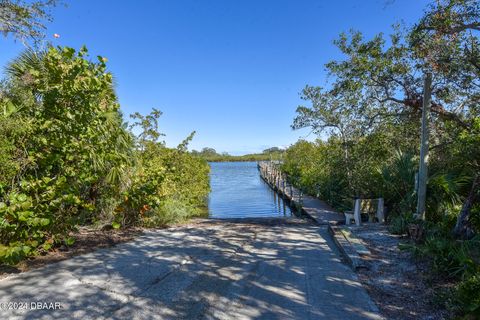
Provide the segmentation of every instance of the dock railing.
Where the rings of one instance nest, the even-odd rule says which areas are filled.
[[[275,191],[283,198],[291,202],[292,204],[301,206],[303,201],[303,192],[294,186],[289,180],[286,174],[282,172],[280,167],[282,163],[281,161],[258,161],[258,167],[261,178]]]

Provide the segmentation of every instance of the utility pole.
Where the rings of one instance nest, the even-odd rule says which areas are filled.
[[[428,170],[427,166],[428,162],[429,146],[429,127],[431,103],[431,95],[432,75],[429,71],[425,76],[424,85],[424,91],[422,111],[421,133],[420,162],[418,176],[418,188],[417,193],[418,197],[416,215],[415,215],[417,219],[425,220],[425,211],[426,193]]]

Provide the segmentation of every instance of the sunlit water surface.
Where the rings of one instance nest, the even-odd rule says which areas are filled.
[[[261,179],[258,171],[256,162],[210,162],[211,170],[210,176],[211,192],[209,198],[209,216],[213,218],[233,218],[256,217],[291,217],[292,213],[287,204]]]

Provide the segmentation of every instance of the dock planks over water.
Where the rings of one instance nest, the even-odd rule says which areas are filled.
[[[325,202],[317,198],[305,194],[300,190],[292,185],[288,180],[286,175],[280,170],[280,163],[273,161],[261,161],[257,163],[260,175],[265,182],[284,199],[291,203],[293,207],[301,208],[301,211],[309,216],[319,224],[331,224],[335,225],[344,222],[344,216],[332,208]]]

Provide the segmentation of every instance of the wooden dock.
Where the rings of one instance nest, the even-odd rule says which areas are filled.
[[[280,163],[273,161],[260,161],[258,164],[258,168],[262,179],[276,192],[293,207],[305,214],[314,220],[319,224],[328,224],[335,225],[343,223],[345,220],[343,215],[332,208],[325,202],[317,198],[305,194],[300,190],[292,185],[288,180],[287,176],[280,169]]]

